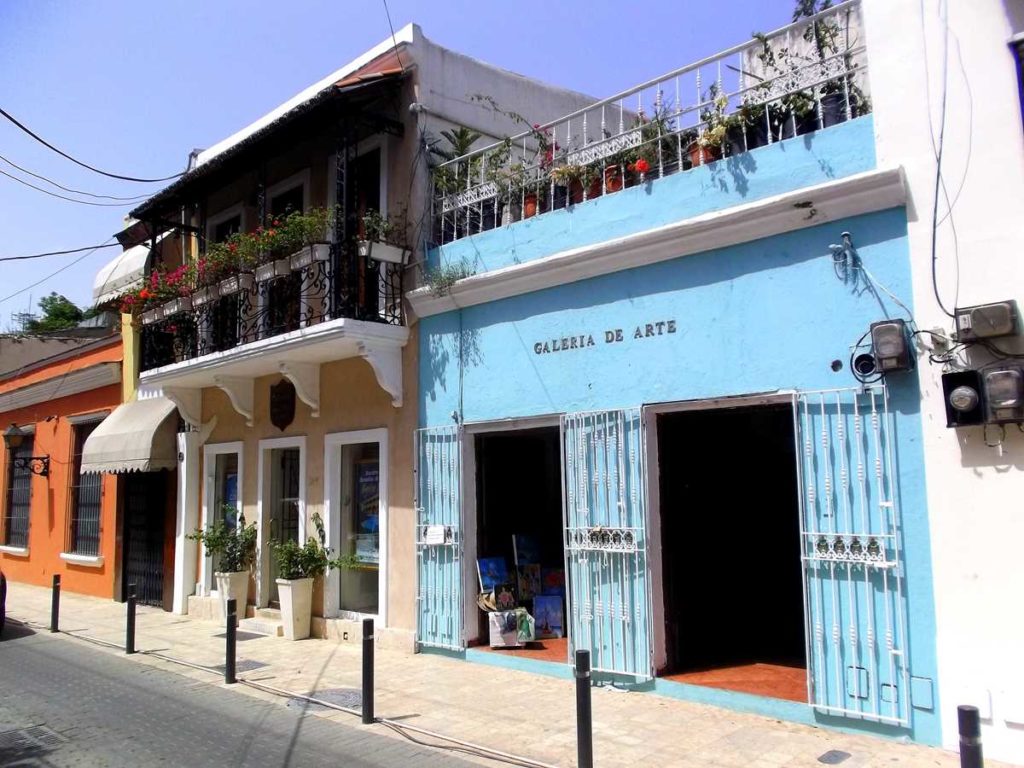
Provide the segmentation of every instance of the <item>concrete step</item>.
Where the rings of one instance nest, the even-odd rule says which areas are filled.
[[[250,632],[272,636],[283,636],[283,624],[279,621],[275,621],[270,618],[258,617],[243,619],[238,622],[238,627],[240,631]]]
[[[278,622],[282,621],[280,609],[267,607],[265,608],[256,608],[254,612],[254,617],[271,621]]]

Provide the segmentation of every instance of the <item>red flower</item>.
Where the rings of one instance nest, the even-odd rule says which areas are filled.
[[[280,225],[280,224],[279,220],[275,219],[272,221],[272,225],[275,226],[275,227]]]
[[[272,237],[276,235],[276,230],[274,229],[270,229],[268,230],[267,231],[267,235]]]
[[[228,246],[228,250],[232,252],[236,252],[238,247],[236,243],[230,243]]]
[[[647,173],[650,169],[650,165],[647,160],[640,158],[642,159],[637,160],[634,167],[637,172],[642,173]]]
[[[152,297],[153,294],[146,288],[143,288],[139,293],[139,298],[144,300]]]

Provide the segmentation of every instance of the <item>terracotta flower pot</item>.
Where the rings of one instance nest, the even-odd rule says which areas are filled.
[[[523,218],[525,219],[537,215],[538,209],[538,200],[536,194],[530,193],[525,196],[523,207]]]
[[[721,155],[721,147],[712,145],[703,147],[697,142],[693,142],[688,149],[688,154],[693,168],[719,159]]]
[[[611,193],[616,192],[622,189],[624,184],[623,176],[620,167],[616,165],[605,168],[604,173],[604,184],[606,193]]]

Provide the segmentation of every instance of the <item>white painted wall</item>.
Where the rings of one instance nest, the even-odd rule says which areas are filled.
[[[1014,59],[1007,43],[1024,29],[1024,0],[863,0],[879,165],[902,164],[911,189],[909,236],[914,277],[914,307],[919,328],[952,330],[952,322],[938,307],[931,285],[931,245],[936,164],[930,130],[938,135],[946,38],[942,16],[948,5],[948,50],[943,174],[951,198],[959,193],[951,217],[938,227],[938,278],[940,294],[950,308],[959,285],[959,306],[1013,298],[1024,305],[1024,261],[1021,217],[1024,212],[1024,135]],[[944,743],[952,749],[957,745],[956,705],[973,703],[982,709],[985,756],[1024,764],[1024,556],[1024,435],[1010,424],[1002,449],[985,447],[981,428],[947,430],[940,384],[941,369],[919,356],[923,394],[922,411],[935,582],[940,706],[942,710]],[[957,281],[954,254],[958,243],[960,267]],[[1005,348],[1024,350],[1017,339]],[[948,208],[940,199],[939,219]]]

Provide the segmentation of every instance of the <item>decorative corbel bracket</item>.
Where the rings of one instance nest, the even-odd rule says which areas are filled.
[[[393,344],[384,344],[361,341],[358,344],[359,353],[372,367],[379,385],[392,396],[393,407],[402,407],[403,398],[401,347]]]
[[[234,410],[244,417],[247,426],[252,427],[254,423],[253,417],[254,409],[254,379],[245,377],[223,376],[214,376],[214,384],[223,391],[228,397]]]
[[[163,387],[163,394],[166,398],[175,404],[181,416],[189,425],[197,430],[202,430],[202,399],[201,390],[197,388],[187,388]]]
[[[292,383],[295,388],[297,397],[309,406],[313,417],[318,417],[320,412],[320,364],[314,363],[282,362],[279,367],[280,373]]]

